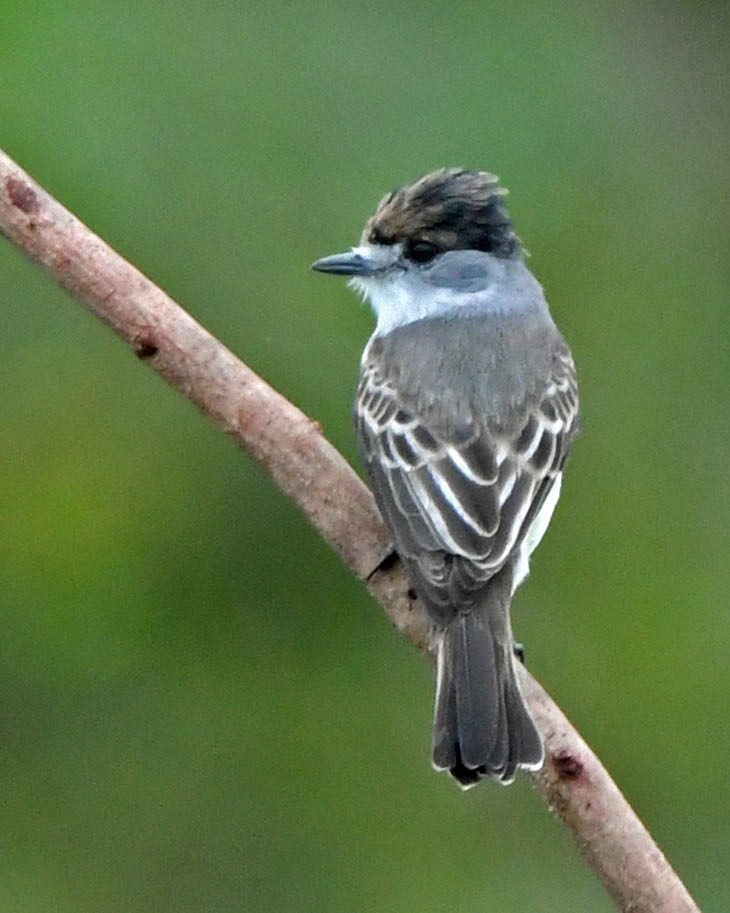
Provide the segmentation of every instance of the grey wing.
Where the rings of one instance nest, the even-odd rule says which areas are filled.
[[[539,397],[521,412],[522,420],[508,432],[476,418],[470,427],[449,434],[439,433],[413,411],[404,408],[392,383],[381,375],[376,364],[364,365],[358,390],[355,418],[360,450],[379,507],[394,536],[399,553],[408,563],[434,611],[457,601],[461,605],[516,554],[562,470],[573,437],[578,428],[578,399],[574,365],[566,346],[555,354],[553,374]]]

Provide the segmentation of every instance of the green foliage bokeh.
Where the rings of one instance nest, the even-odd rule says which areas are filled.
[[[728,664],[730,368],[728,353],[728,18],[721,4],[438,4],[77,2],[51,4],[4,2],[0,38],[0,122],[6,151],[283,393],[318,420],[334,443],[354,461],[349,415],[357,364],[372,318],[342,284],[308,272],[312,259],[349,246],[382,193],[432,167],[449,164],[494,170],[512,191],[510,210],[580,369],[584,422],[556,517],[515,605],[516,628],[532,669],[591,742],[707,912],[730,907]],[[7,913],[227,913],[240,910],[579,913],[613,909],[560,827],[522,781],[506,791],[491,783],[464,795],[428,767],[431,672],[258,467],[5,242],[0,245],[0,429],[0,700],[3,801],[0,907]]]

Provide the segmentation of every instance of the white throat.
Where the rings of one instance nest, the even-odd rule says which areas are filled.
[[[493,297],[496,289],[484,289],[478,292],[465,292],[449,288],[438,288],[416,280],[406,272],[382,276],[352,279],[350,284],[369,301],[377,320],[376,333],[380,336],[400,326],[420,319],[441,317],[452,314],[456,311],[484,305]]]
[[[403,257],[401,244],[387,246],[366,244],[353,250],[379,266],[373,274],[354,277],[349,284],[371,303],[377,320],[376,335],[383,335],[398,327],[417,320],[452,316],[459,312],[478,312],[495,314],[520,310],[547,309],[541,288],[521,259],[503,259],[475,250],[460,250],[444,253],[426,265],[414,264]]]

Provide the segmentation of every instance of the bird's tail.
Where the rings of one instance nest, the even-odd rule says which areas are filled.
[[[491,775],[505,783],[512,782],[518,767],[537,769],[542,765],[544,754],[542,741],[519,688],[515,666],[514,648],[507,607],[503,605],[488,606],[456,616],[442,632],[438,643],[437,666],[437,684],[433,736],[433,764],[436,769],[449,771],[464,789],[474,785],[482,776]]]

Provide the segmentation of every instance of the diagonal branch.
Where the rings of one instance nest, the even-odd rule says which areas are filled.
[[[323,436],[318,425],[271,388],[147,278],[103,242],[39,186],[8,157],[0,151],[0,231],[59,283],[125,340],[135,354],[196,405],[263,466],[383,606],[391,622],[423,651],[428,650],[428,625],[418,603],[409,597],[409,582],[399,562],[388,559],[392,552],[390,537],[377,512],[371,494],[340,455]],[[540,685],[523,669],[523,688],[546,744],[546,764],[533,778],[538,792],[571,832],[578,846],[621,910],[633,913],[699,913],[698,908],[655,843],[594,754]]]

